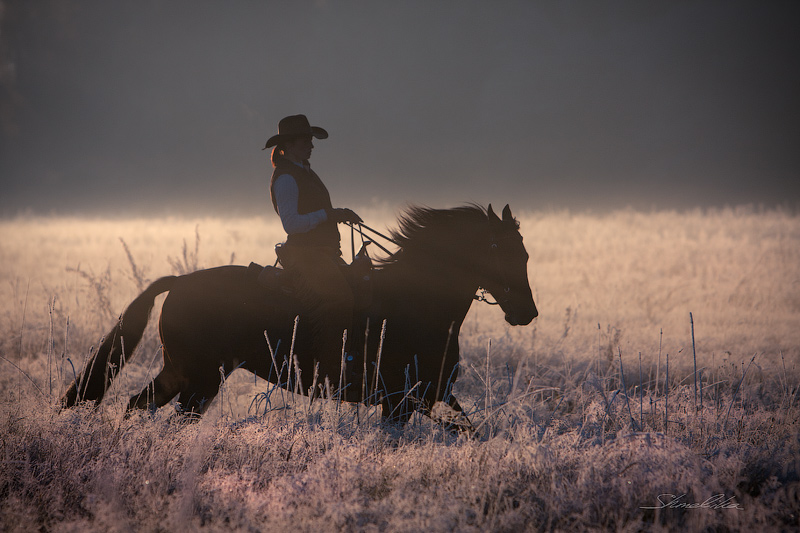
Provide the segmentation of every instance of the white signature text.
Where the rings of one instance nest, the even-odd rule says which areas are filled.
[[[726,498],[724,494],[717,494],[710,497],[701,503],[692,503],[683,501],[687,494],[676,495],[672,494],[660,494],[658,497],[658,506],[644,506],[639,508],[644,509],[663,509],[667,508],[680,509],[734,509],[743,510],[744,508],[738,503],[734,501],[734,497]]]

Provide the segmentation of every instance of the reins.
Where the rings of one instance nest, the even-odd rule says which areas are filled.
[[[399,246],[398,242],[391,238],[368,226],[362,222],[357,224],[351,223],[347,223],[351,229],[351,249],[352,257],[355,257],[355,242],[354,233],[357,232],[361,235],[362,245],[371,243],[374,244],[387,254],[392,255],[392,253],[385,247],[368,235],[364,233],[364,229],[379,237],[395,245]]]

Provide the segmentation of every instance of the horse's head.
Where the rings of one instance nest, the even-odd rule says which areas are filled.
[[[539,315],[532,296],[527,271],[527,263],[529,256],[524,246],[518,223],[514,218],[508,205],[502,210],[502,219],[496,216],[490,204],[487,210],[489,228],[488,246],[485,254],[483,254],[480,285],[490,292],[504,311],[506,321],[512,325],[526,325]]]
[[[463,290],[474,290],[477,285],[490,292],[504,311],[506,320],[510,325],[526,325],[539,315],[532,296],[527,274],[528,255],[523,245],[517,221],[513,217],[507,204],[503,211],[501,220],[493,211],[491,205],[485,210],[475,204],[451,209],[434,209],[412,206],[400,220],[400,230],[392,232],[393,240],[401,249],[382,262],[387,265],[414,265],[414,279],[426,279],[434,286],[426,285],[431,291],[438,291],[439,296],[456,286],[459,296],[464,298]],[[427,277],[420,275],[427,272]]]

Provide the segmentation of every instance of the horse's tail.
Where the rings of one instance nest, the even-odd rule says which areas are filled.
[[[167,276],[156,280],[128,306],[113,329],[107,334],[98,350],[87,362],[86,366],[61,399],[62,407],[71,407],[82,401],[94,400],[100,403],[113,378],[118,374],[125,362],[123,355],[130,356],[140,341],[149,318],[156,296],[171,289],[177,277]]]

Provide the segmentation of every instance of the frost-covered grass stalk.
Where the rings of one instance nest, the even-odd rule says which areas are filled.
[[[579,215],[565,213],[531,214],[521,220],[531,260],[531,278],[541,317],[529,328],[509,328],[496,308],[474,306],[461,332],[462,364],[454,392],[479,432],[475,438],[452,434],[426,417],[414,416],[405,428],[381,425],[379,408],[338,403],[337,383],[300,382],[291,360],[273,361],[288,389],[321,388],[324,398],[312,402],[238,370],[223,368],[223,390],[202,420],[191,423],[176,415],[172,406],[123,417],[126,401],[157,373],[161,355],[155,328],[151,326],[102,407],[59,411],[55,402],[109,326],[108,307],[118,314],[147,279],[189,268],[224,264],[232,256],[269,262],[258,254],[280,236],[265,240],[252,229],[265,221],[172,221],[181,231],[148,235],[149,227],[169,227],[169,223],[146,225],[35,219],[0,223],[0,234],[14,236],[0,244],[0,260],[13,268],[3,271],[0,286],[0,520],[3,531],[80,530],[371,531],[433,531],[793,529],[798,526],[800,482],[800,378],[798,371],[800,220],[784,213],[725,212]],[[274,359],[279,350],[266,332],[263,355]],[[632,372],[629,354],[639,354],[639,381]],[[36,262],[37,242],[46,247],[48,262]],[[163,262],[183,243],[182,259]],[[195,251],[187,251],[185,235],[195,235]],[[416,394],[412,368],[407,395]],[[638,392],[639,417],[632,410]]]

